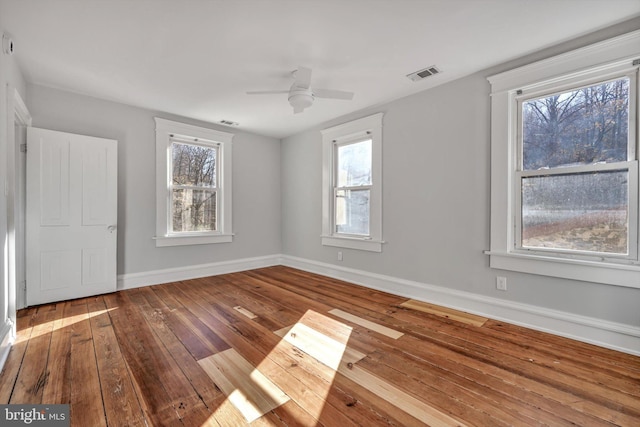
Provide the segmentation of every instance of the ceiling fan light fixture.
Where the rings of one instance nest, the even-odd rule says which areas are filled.
[[[313,103],[314,98],[313,95],[305,91],[305,92],[292,93],[288,99],[290,104],[294,109],[294,111],[301,111],[311,106]]]

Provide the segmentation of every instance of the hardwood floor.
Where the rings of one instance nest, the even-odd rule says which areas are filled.
[[[640,358],[512,325],[414,301],[286,267],[281,266],[155,286],[30,308],[18,312],[18,337],[0,376],[0,403],[70,403],[72,426],[227,426],[246,425],[267,426],[411,426],[424,425],[511,426],[536,425],[559,426],[640,426]]]

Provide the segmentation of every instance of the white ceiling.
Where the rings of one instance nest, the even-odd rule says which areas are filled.
[[[0,26],[13,37],[17,60],[28,82],[34,83],[214,123],[224,119],[240,123],[240,129],[281,138],[354,111],[400,98],[640,15],[640,0],[221,0],[0,0]],[[250,96],[245,91],[287,89],[292,82],[289,73],[299,65],[313,68],[312,86],[356,92],[353,101],[317,99],[312,107],[294,116],[285,94]],[[414,84],[405,75],[435,64],[443,73]]]

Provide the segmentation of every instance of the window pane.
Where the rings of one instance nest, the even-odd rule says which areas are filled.
[[[208,187],[216,187],[216,156],[217,152],[216,148],[174,142],[172,145],[172,153],[173,183],[179,185],[184,185]]]
[[[370,190],[338,190],[336,193],[336,232],[345,234],[364,235],[369,235],[369,229],[370,207],[369,201],[370,197]]]
[[[207,190],[181,189],[175,189],[172,191],[173,213],[173,232],[206,231],[216,231],[217,227],[216,218],[216,192]]]
[[[622,254],[628,254],[628,171],[597,172],[522,178],[522,246],[532,248],[547,248]]]
[[[348,187],[371,184],[372,150],[372,140],[366,140],[361,142],[339,146],[337,150],[337,187]]]
[[[630,82],[628,78],[620,79],[524,102],[522,107],[523,135],[523,170],[532,170],[582,164],[589,164],[605,161],[611,162],[628,160],[627,155],[629,91]]]

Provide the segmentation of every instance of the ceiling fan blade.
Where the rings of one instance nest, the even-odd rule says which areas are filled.
[[[314,87],[313,91],[313,95],[318,98],[342,99],[343,100],[352,100],[354,95],[353,92],[342,91],[338,90],[320,89],[315,89]]]
[[[310,68],[299,66],[295,73],[295,87],[307,89],[310,87],[312,70]]]
[[[251,95],[273,94],[275,94],[289,93],[289,90],[268,90],[264,91],[247,91],[246,94]]]

